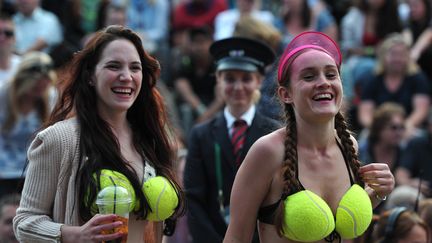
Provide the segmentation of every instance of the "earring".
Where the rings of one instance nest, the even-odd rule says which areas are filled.
[[[88,83],[90,86],[94,86],[94,82],[93,81],[89,81]]]

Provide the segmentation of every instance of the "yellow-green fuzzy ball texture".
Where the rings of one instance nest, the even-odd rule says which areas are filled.
[[[154,221],[162,221],[170,217],[174,212],[178,204],[178,197],[175,189],[169,181],[169,180],[161,176],[157,176],[148,180],[144,184],[144,193],[149,204],[151,209],[147,216],[147,220]]]
[[[303,190],[287,197],[284,202],[285,209],[283,226],[284,236],[291,240],[303,242],[312,242],[320,240],[329,235],[334,230],[335,226],[332,212],[326,202],[313,192],[307,190]]]
[[[344,239],[352,239],[357,237],[363,234],[371,223],[373,213],[372,208],[371,202],[369,197],[365,190],[355,183],[345,194],[341,200],[338,207],[336,215],[336,230],[340,235]]]
[[[129,208],[129,212],[131,212],[135,207],[136,203],[136,199],[135,192],[132,185],[131,184],[125,175],[115,171],[106,169],[102,169],[104,170],[101,170],[100,181],[100,186],[101,190],[106,187],[111,186],[115,186],[113,185],[124,187],[127,191],[131,198],[131,202]],[[95,203],[94,206],[97,210],[97,207]]]

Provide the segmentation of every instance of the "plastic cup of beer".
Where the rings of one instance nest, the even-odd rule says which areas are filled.
[[[127,243],[128,228],[129,210],[130,204],[132,200],[127,190],[123,187],[114,185],[115,186],[109,186],[104,188],[98,193],[96,201],[100,214],[114,214],[118,217],[113,221],[122,221],[123,224],[120,226],[110,230],[106,230],[102,231],[102,234],[111,234],[120,232],[124,235],[117,239],[105,242],[107,243]],[[110,223],[109,221],[105,223]]]

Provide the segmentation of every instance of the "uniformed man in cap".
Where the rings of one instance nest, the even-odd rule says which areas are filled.
[[[281,126],[278,122],[262,115],[256,110],[255,104],[259,98],[259,91],[266,69],[275,59],[275,55],[271,48],[264,43],[250,39],[237,37],[216,41],[210,46],[210,52],[214,58],[216,65],[216,77],[219,94],[224,102],[224,108],[212,119],[207,122],[193,126],[188,142],[188,152],[184,175],[184,184],[188,201],[188,223],[193,242],[199,243],[204,242],[213,242],[218,243],[222,242],[229,222],[229,207],[231,188],[237,171],[250,147],[258,138],[275,130]]]

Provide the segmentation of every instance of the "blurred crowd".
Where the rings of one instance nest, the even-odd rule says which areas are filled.
[[[16,209],[21,186],[25,176],[26,154],[29,144],[50,113],[58,94],[58,83],[72,56],[78,52],[95,31],[109,25],[126,25],[140,34],[145,49],[159,60],[162,70],[158,84],[169,110],[171,121],[175,128],[174,135],[180,142],[178,157],[178,174],[182,176],[190,129],[196,124],[209,120],[222,110],[221,90],[216,83],[213,61],[208,49],[214,41],[233,36],[240,36],[259,40],[271,46],[278,56],[294,36],[306,30],[320,31],[337,40],[343,55],[341,73],[344,89],[344,112],[349,119],[350,128],[359,142],[359,158],[363,164],[387,162],[395,177],[397,186],[386,202],[376,209],[374,223],[366,234],[355,242],[378,242],[386,236],[385,226],[394,207],[404,207],[398,223],[393,226],[399,237],[418,237],[409,235],[419,226],[431,239],[432,219],[432,112],[431,106],[432,84],[432,0],[61,0],[2,0],[0,6],[0,199],[0,232],[0,242],[13,242],[10,214]],[[268,71],[262,84],[257,109],[268,117],[281,120],[281,107],[276,98],[275,64]],[[168,242],[192,242],[184,219],[178,222],[176,235],[164,240]]]

